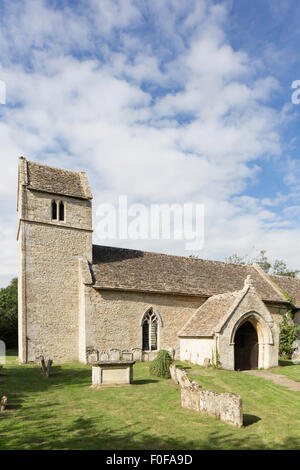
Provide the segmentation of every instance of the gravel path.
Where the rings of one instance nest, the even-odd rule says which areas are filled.
[[[252,370],[248,370],[246,371],[242,371],[244,372],[257,377],[265,378],[265,379],[273,381],[275,384],[280,385],[286,387],[291,390],[296,391],[300,391],[300,382],[296,382],[283,375],[281,375],[266,371]]]

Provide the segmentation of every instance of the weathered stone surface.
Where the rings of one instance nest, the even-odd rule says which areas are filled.
[[[168,352],[172,360],[175,358],[175,349],[170,347],[166,349]]]
[[[189,379],[185,370],[178,368],[176,370],[176,374],[178,382],[181,387],[188,387],[192,385],[190,380]]]
[[[214,417],[219,418],[220,416],[220,402],[219,404],[220,395],[213,391],[207,390],[203,391],[199,391],[200,398],[200,410],[201,412]]]
[[[300,340],[297,340],[293,342],[292,347],[294,350],[291,359],[294,365],[300,364]]]
[[[131,361],[133,360],[133,353],[128,351],[122,351],[122,360],[126,360]]]
[[[91,363],[97,362],[99,360],[99,356],[97,352],[95,352],[88,355],[88,362]]]
[[[109,353],[106,351],[101,351],[99,354],[99,360],[102,361],[108,361],[110,360]]]
[[[227,423],[240,427],[243,425],[243,417],[242,398],[233,393],[229,393],[219,394],[213,391],[207,390],[200,390],[201,386],[196,382],[190,382],[185,371],[176,367],[175,365],[171,365],[170,370],[171,376],[175,383],[179,383],[181,390],[181,406],[207,415],[221,420]]]
[[[206,358],[208,357],[204,358],[203,365],[205,367],[209,367],[210,365],[210,358]]]
[[[133,366],[135,361],[109,361],[105,362],[100,362],[92,367],[92,385],[101,385],[128,384],[132,383],[133,377]]]
[[[5,410],[7,406],[8,401],[6,396],[2,396],[0,403],[0,410],[1,412],[5,411]]]
[[[200,411],[200,394],[198,389],[193,386],[188,386],[186,387],[181,387],[181,405],[186,408],[197,411]]]
[[[175,384],[179,384],[177,376],[177,369],[175,365],[173,364],[171,364],[170,367],[170,373],[171,377]]]
[[[112,361],[119,361],[121,358],[121,353],[119,349],[111,349],[109,353],[110,359]]]
[[[243,425],[243,412],[242,401],[241,397],[233,393],[224,393],[219,396],[220,414],[220,419],[230,424],[240,427]]]
[[[142,361],[142,354],[143,352],[141,348],[133,348],[132,350],[133,356],[133,360],[138,361]]]
[[[92,366],[92,383],[93,385],[97,385],[102,383],[102,371],[100,367],[98,367],[94,366],[93,368]]]

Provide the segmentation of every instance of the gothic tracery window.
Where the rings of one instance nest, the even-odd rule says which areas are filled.
[[[149,309],[144,316],[142,324],[143,346],[143,350],[158,350],[158,321],[157,317],[155,313],[152,309]]]

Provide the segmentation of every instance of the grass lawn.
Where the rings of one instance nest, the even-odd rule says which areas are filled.
[[[300,365],[295,365],[290,361],[289,361],[282,359],[279,363],[279,367],[271,369],[273,370],[271,371],[277,374],[278,374],[287,376],[288,378],[293,380],[297,382],[300,382]]]
[[[210,389],[219,392],[235,392],[243,398],[245,427],[237,429],[225,423],[180,407],[180,390],[172,381],[149,377],[149,363],[137,363],[134,367],[134,385],[91,391],[91,367],[76,363],[52,366],[52,376],[48,379],[42,375],[39,365],[19,365],[16,356],[10,355],[0,380],[0,395],[8,396],[9,406],[6,411],[0,414],[0,449],[182,449],[300,449],[300,393],[290,391],[271,382],[239,372],[208,369],[184,364],[193,379],[198,381],[204,389]],[[292,366],[288,363],[273,370],[299,381],[299,366]]]

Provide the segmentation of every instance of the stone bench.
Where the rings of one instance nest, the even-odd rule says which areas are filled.
[[[128,384],[132,383],[133,377],[133,365],[137,362],[132,360],[130,361],[123,360],[121,361],[101,361],[93,364],[92,369],[92,385],[111,385]]]

